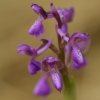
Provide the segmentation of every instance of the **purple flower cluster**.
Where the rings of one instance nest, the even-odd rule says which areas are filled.
[[[72,8],[60,8],[56,9],[52,2],[50,5],[51,10],[47,12],[40,6],[36,4],[32,4],[31,9],[39,16],[38,18],[33,24],[28,31],[30,35],[36,36],[36,38],[39,38],[41,34],[45,33],[45,30],[42,22],[48,19],[52,19],[52,18],[56,19],[56,23],[55,25],[58,38],[58,41],[59,49],[52,43],[52,39],[46,40],[48,39],[40,39],[42,42],[42,44],[36,48],[34,48],[28,45],[24,44],[19,45],[18,48],[18,52],[19,54],[23,54],[31,57],[31,59],[28,66],[28,71],[30,75],[35,75],[37,72],[42,70],[44,73],[43,77],[40,79],[33,92],[37,95],[40,96],[46,96],[50,94],[51,92],[51,88],[48,82],[48,78],[50,77],[54,86],[57,90],[61,92],[63,87],[63,82],[62,75],[60,71],[61,70],[65,67],[69,68],[72,67],[73,69],[77,69],[77,70],[81,68],[87,64],[87,62],[84,55],[88,49],[88,48],[90,44],[90,38],[88,34],[87,33],[77,32],[70,36],[68,30],[68,23],[72,21],[74,16],[74,9]],[[57,54],[57,57],[50,57],[52,56],[44,57],[41,61],[37,61],[36,58],[37,57],[39,56],[48,49],[48,48],[52,50],[53,52]]]

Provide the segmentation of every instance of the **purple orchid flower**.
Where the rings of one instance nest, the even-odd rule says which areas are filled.
[[[64,83],[63,77],[61,76],[68,75],[66,78],[68,77],[68,79],[70,75],[68,71],[70,66],[74,67],[73,68],[78,70],[79,69],[84,67],[87,63],[85,56],[85,54],[89,47],[91,41],[89,35],[86,33],[77,32],[70,36],[68,30],[68,23],[72,21],[74,16],[74,9],[72,8],[60,8],[56,9],[56,7],[51,2],[50,7],[51,11],[46,11],[40,6],[36,4],[32,4],[32,10],[39,16],[38,19],[33,23],[28,32],[32,35],[37,37],[35,38],[41,37],[39,36],[45,32],[45,30],[43,24],[43,22],[47,19],[52,18],[56,19],[56,25],[55,23],[58,40],[58,48],[52,43],[52,39],[49,40],[45,39],[41,39],[42,43],[41,45],[36,48],[34,48],[28,45],[24,44],[19,45],[18,48],[18,53],[21,54],[26,55],[31,57],[31,59],[28,65],[28,71],[30,75],[34,75],[41,71],[44,73],[44,76],[41,78],[33,91],[35,95],[40,96],[48,96],[51,92],[51,88],[48,82],[48,80],[49,76],[51,80],[56,90],[57,90],[60,92],[62,91]],[[47,49],[51,49],[57,56],[58,57],[52,57],[50,56],[42,58],[42,60],[37,62],[35,58],[39,56],[47,50]]]
[[[40,6],[36,4],[32,4],[31,6],[32,10],[38,14],[39,16],[39,17],[33,24],[30,28],[28,32],[30,35],[36,35],[34,36],[38,37],[42,34],[44,33],[44,29],[43,22],[47,17],[48,16],[46,11]]]
[[[41,49],[38,48],[36,49],[29,46],[25,44],[22,44],[18,46],[18,53],[21,54],[22,54],[32,57],[32,59],[31,59],[29,64],[28,67],[28,71],[30,75],[33,75],[37,73],[37,70],[38,72],[41,68],[41,66],[40,62],[36,61],[35,58],[40,55],[44,52],[49,48],[51,44],[51,40],[48,40],[48,43],[40,48]]]
[[[72,66],[76,69],[77,69],[81,68],[87,64],[87,62],[84,56],[85,53],[89,47],[90,43],[90,38],[88,34],[86,33],[76,32],[78,33],[74,33],[70,38],[65,48],[65,50],[67,57],[67,63],[70,63],[70,60],[72,62]]]
[[[38,56],[47,50],[50,46],[52,42],[52,40],[47,40],[49,41],[45,44],[47,45],[42,46],[40,49],[36,49],[26,44],[22,44],[18,45],[18,53],[21,54],[27,55],[30,56],[34,56],[32,57],[37,56]]]
[[[43,59],[42,62],[42,70],[46,72],[50,73],[50,76],[52,80],[52,82],[54,86],[57,90],[61,92],[63,85],[63,81],[61,75],[59,71],[59,64],[61,69],[63,66],[63,65],[59,59],[52,57],[47,57]]]

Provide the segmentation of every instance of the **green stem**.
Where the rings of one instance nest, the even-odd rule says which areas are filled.
[[[72,77],[71,79],[71,75],[68,70],[65,64],[65,56],[63,50],[62,50],[59,56],[58,56],[61,61],[63,62],[64,66],[65,67],[61,70],[59,71],[61,72],[64,84],[64,85],[62,93],[64,97],[64,100],[76,100],[75,87],[75,81]]]
[[[69,80],[68,76],[64,75],[63,76],[64,85],[62,93],[64,97],[64,100],[76,100],[76,98],[75,95],[76,97],[75,90],[75,80],[74,80],[70,78]]]
[[[60,53],[58,54],[58,58],[61,60],[64,65],[64,68],[61,70],[59,71],[61,72],[64,84],[64,86],[62,91],[63,97],[64,95],[64,100],[76,100],[75,87],[75,80],[74,80],[70,77],[72,76],[68,74],[71,74],[68,72],[68,68],[66,67],[65,60],[65,51],[64,51],[66,43],[64,43],[66,42],[62,43],[62,40],[60,36],[58,35],[57,34],[58,38],[58,42],[59,48]]]

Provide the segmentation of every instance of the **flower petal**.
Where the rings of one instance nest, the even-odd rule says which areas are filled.
[[[48,96],[51,92],[51,88],[47,80],[47,76],[46,78],[45,76],[41,78],[35,88],[33,92],[34,92],[35,95],[40,96]]]
[[[21,54],[22,54],[35,57],[37,56],[37,53],[35,49],[25,44],[22,44],[18,45],[18,53]]]
[[[42,70],[47,72],[48,71],[52,68],[56,67],[57,64],[55,63],[59,62],[59,59],[52,57],[48,56],[50,57],[45,57],[42,61]]]
[[[59,70],[63,68],[64,68],[63,64],[60,60],[60,59],[54,57],[48,56],[49,57],[45,57],[42,61],[41,64],[42,62],[42,70],[46,72],[50,71],[49,72],[53,69],[51,68],[55,68]]]
[[[78,47],[81,51],[82,52],[86,52],[88,49],[90,45],[91,41],[89,35],[86,33],[77,32],[73,34],[70,39],[70,44]]]
[[[36,35],[34,36],[39,37],[41,33],[42,35],[44,32],[44,27],[42,23],[42,20],[38,19],[40,20],[36,20],[32,26],[30,27],[29,31],[28,31],[30,35]]]
[[[41,14],[44,18],[45,20],[47,18],[47,14],[45,10],[40,6],[36,4],[32,4],[31,6],[33,11],[34,10],[37,14]]]
[[[77,47],[73,47],[72,52],[72,60],[73,66],[76,70],[77,69],[81,68],[86,65],[86,61],[81,52]]]
[[[74,8],[69,8],[71,9],[64,9],[64,13],[63,11],[64,15],[63,19],[64,18],[63,20],[66,22],[69,22],[73,20],[74,14]]]
[[[61,28],[62,26],[62,22],[58,13],[57,10],[53,4],[52,2],[50,5],[51,9],[51,11],[58,24],[58,27]]]
[[[61,75],[59,71],[54,68],[52,68],[50,72],[50,77],[51,75],[52,82],[55,88],[60,92],[62,91],[63,83]]]
[[[30,61],[29,65],[28,66],[28,71],[30,75],[33,75],[36,74],[39,70],[40,72],[41,66],[40,62],[36,61],[32,58]]]
[[[61,19],[62,17],[63,22],[69,22],[73,20],[74,14],[74,8],[66,9],[68,8],[58,8],[58,10],[57,10],[60,16]]]

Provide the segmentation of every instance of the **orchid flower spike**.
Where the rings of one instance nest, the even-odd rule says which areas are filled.
[[[71,82],[72,80],[70,76],[72,76],[70,72],[71,69],[72,71],[71,67],[76,70],[76,69],[78,70],[82,68],[87,64],[87,60],[86,59],[85,54],[89,47],[91,42],[89,34],[80,32],[77,32],[70,36],[68,28],[68,23],[73,21],[73,17],[74,19],[75,12],[73,7],[69,8],[56,8],[52,2],[50,5],[50,11],[49,11],[44,10],[44,8],[37,4],[33,3],[31,6],[32,10],[38,15],[38,18],[37,18],[29,29],[28,32],[30,35],[34,36],[39,39],[38,40],[42,41],[42,44],[41,44],[35,48],[30,46],[26,44],[22,44],[18,45],[18,50],[16,51],[20,54],[25,55],[30,57],[30,60],[28,66],[28,73],[31,75],[36,75],[37,73],[41,71],[43,74],[43,75],[36,85],[33,91],[33,92],[35,95],[44,97],[49,95],[51,92],[51,88],[49,84],[48,79],[50,78],[54,87],[57,91],[62,92],[63,88],[63,85],[67,90],[67,86],[68,88],[66,95],[72,94],[72,87],[73,87]],[[54,43],[53,45],[52,39],[43,39],[39,37],[46,32],[43,24],[44,21],[49,19],[53,19],[54,18],[56,20],[55,27],[58,42],[58,46],[57,47]],[[48,56],[43,56],[42,60],[38,61],[39,60],[35,59],[49,49],[52,50],[56,55],[56,57]],[[73,95],[68,96],[69,97]],[[68,85],[67,83],[68,81]]]

